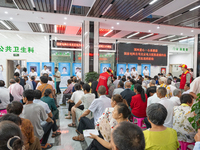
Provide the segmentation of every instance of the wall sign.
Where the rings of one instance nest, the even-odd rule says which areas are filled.
[[[138,63],[139,65],[142,63],[151,63],[152,65],[161,66],[167,66],[167,61],[168,47],[166,46],[151,45],[133,44],[119,43],[118,46],[119,53],[118,58],[118,62],[121,63]]]
[[[8,46],[4,46],[6,47],[0,46],[0,54],[1,52],[12,53],[34,53],[34,47],[26,47],[12,46],[14,47]]]

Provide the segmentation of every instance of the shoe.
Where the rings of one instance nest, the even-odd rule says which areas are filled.
[[[66,104],[60,104],[60,106],[66,106]]]
[[[53,144],[46,143],[45,145],[41,144],[41,146],[42,150],[44,150],[49,149],[53,147]]]

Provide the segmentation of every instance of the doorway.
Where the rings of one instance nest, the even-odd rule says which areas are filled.
[[[8,88],[9,84],[9,80],[13,78],[14,76],[13,77],[16,67],[16,66],[18,63],[21,67],[20,72],[22,72],[23,68],[26,67],[26,60],[8,60],[7,58],[7,67],[6,65],[7,69],[7,81],[6,79],[7,83],[6,81],[7,85],[6,85]]]
[[[173,74],[171,75],[175,76],[179,78],[179,75],[183,74],[182,73],[181,67],[180,66],[179,68],[180,64],[170,64],[170,66],[169,71]]]

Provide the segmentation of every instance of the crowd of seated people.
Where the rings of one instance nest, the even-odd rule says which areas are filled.
[[[197,93],[197,83],[186,83],[184,89],[177,88],[180,81],[177,77],[173,77],[170,72],[167,76],[159,74],[153,78],[146,76],[137,75],[137,78],[129,76],[109,77],[108,90],[102,85],[96,90],[98,83],[98,79],[94,81],[91,79],[89,83],[84,82],[79,80],[75,77],[71,77],[67,82],[67,88],[63,93],[62,101],[64,105],[62,106],[68,108],[68,113],[65,119],[72,119],[68,127],[73,127],[78,135],[71,138],[75,141],[85,141],[83,131],[87,129],[98,129],[99,135],[90,134],[89,138],[93,139],[87,150],[105,150],[109,149],[124,150],[130,150],[134,149],[143,150],[152,150],[156,149],[169,150],[175,150],[180,147],[179,141],[190,143],[196,142],[194,149],[197,150],[200,145],[200,131],[197,133],[188,120],[189,117],[194,117],[195,113],[191,113],[191,108],[194,103],[194,93]],[[0,119],[0,148],[18,150],[22,149],[31,150],[49,149],[54,146],[48,142],[49,136],[53,138],[59,136],[61,133],[57,124],[57,120],[59,117],[59,110],[57,104],[54,83],[47,73],[40,77],[40,82],[37,84],[31,76],[29,80],[25,74],[22,79],[16,72],[14,78],[10,80],[10,87],[6,89],[4,81],[0,81],[0,111],[6,110],[7,114],[3,115]],[[140,127],[134,124],[132,118],[143,118],[147,128],[143,132]],[[21,80],[25,80],[22,86]]]

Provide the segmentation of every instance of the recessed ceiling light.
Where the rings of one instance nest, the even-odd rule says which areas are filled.
[[[66,16],[64,19],[67,20]]]
[[[183,33],[180,34],[183,35]]]
[[[66,24],[66,22],[63,23]]]
[[[119,25],[119,22],[116,24]]]
[[[160,29],[159,25],[157,28],[158,29]]]
[[[111,28],[114,29],[113,25]]]
[[[191,30],[191,32],[194,32],[194,30]]]
[[[10,19],[11,20],[13,20],[12,16]]]
[[[150,32],[151,32],[151,30],[147,31]]]
[[[5,13],[6,14],[8,14],[7,10]]]

